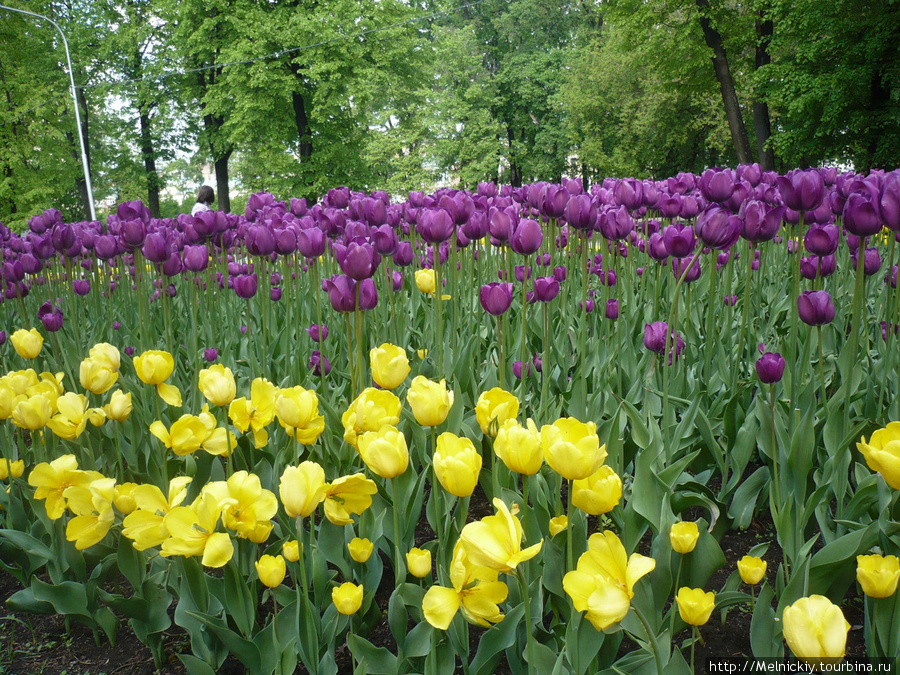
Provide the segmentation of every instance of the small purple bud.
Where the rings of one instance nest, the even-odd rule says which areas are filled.
[[[607,319],[612,320],[617,320],[619,316],[619,303],[617,299],[608,299],[606,306],[605,315]]]
[[[282,297],[282,289],[279,287],[274,287],[270,289],[270,299],[275,302],[280,301]]]
[[[765,384],[771,384],[779,382],[782,379],[786,363],[784,358],[778,353],[766,352],[755,363],[757,374],[761,382]]]
[[[218,350],[215,348],[209,348],[204,350],[204,359],[208,362],[215,362],[218,357]]]
[[[308,362],[308,366],[315,376],[325,375],[326,376],[331,372],[332,366],[329,360],[321,354],[319,350],[314,350]]]
[[[135,348],[132,346],[126,346],[123,350],[123,351],[127,356],[131,357],[133,356],[135,352]]]
[[[113,325],[113,329],[116,330],[120,330],[121,326],[120,322],[116,321],[114,321]]]
[[[90,290],[90,281],[87,279],[78,279],[73,282],[73,289],[76,295],[81,296],[85,296],[89,294]]]

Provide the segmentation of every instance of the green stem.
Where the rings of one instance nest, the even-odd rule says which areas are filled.
[[[652,631],[648,622],[642,611],[636,606],[632,604],[632,608],[643,627],[647,635],[651,650],[655,660],[657,668],[657,673],[663,673],[665,665],[660,648],[657,635]]]
[[[518,581],[524,604],[524,612],[523,619],[525,623],[526,641],[526,650],[529,674],[536,672],[535,665],[535,661],[533,648],[534,642],[531,606],[528,581],[525,577],[525,573],[524,569],[519,569],[514,573]]]
[[[395,545],[395,558],[394,562],[395,574],[395,586],[398,587],[403,582],[404,578],[402,571],[402,563],[400,543],[401,539],[399,521],[399,509],[397,477],[391,478],[392,498],[392,509]]]
[[[572,495],[573,481],[568,479],[567,483],[568,487],[567,496],[568,500],[567,507],[566,544],[567,566],[567,571],[571,571],[575,569],[574,565],[573,544],[572,538],[573,530],[573,524],[572,520],[573,514]]]

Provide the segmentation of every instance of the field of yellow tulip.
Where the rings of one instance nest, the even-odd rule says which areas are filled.
[[[709,250],[687,257],[676,252],[696,246],[691,224],[670,223],[660,244],[656,206],[606,205],[602,219],[594,201],[627,199],[623,181],[587,194],[571,183],[565,203],[593,211],[598,230],[581,226],[576,207],[550,208],[551,185],[500,196],[450,191],[392,209],[397,226],[365,220],[376,197],[329,194],[315,212],[256,194],[245,218],[203,216],[213,223],[185,221],[177,264],[149,258],[136,244],[112,256],[47,259],[41,283],[9,282],[0,311],[11,335],[0,333],[0,567],[20,585],[5,603],[15,613],[59,614],[90,629],[99,644],[130,630],[149,649],[160,671],[174,663],[191,675],[210,675],[238,663],[249,673],[575,674],[704,672],[718,645],[703,639],[737,616],[748,625],[739,653],[813,667],[848,659],[849,616],[859,628],[850,658],[900,666],[900,432],[895,331],[860,328],[900,313],[891,281],[870,283],[847,251],[835,276],[812,276],[815,297],[789,295],[801,237],[739,239],[738,224],[726,248],[690,215]],[[140,204],[128,203],[109,227],[149,228],[161,247],[163,225],[144,219]],[[894,260],[894,240],[871,238],[871,244]],[[165,637],[175,629],[185,638],[175,647]],[[626,218],[633,236],[615,234]],[[690,278],[695,260],[707,273]]]

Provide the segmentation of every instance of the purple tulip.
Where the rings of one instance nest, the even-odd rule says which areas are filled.
[[[183,263],[185,268],[192,272],[202,272],[207,268],[209,260],[208,250],[205,245],[192,245],[184,247],[183,256]]]
[[[233,285],[235,292],[240,298],[247,299],[253,298],[256,295],[258,287],[258,278],[256,274],[245,274],[234,277],[233,281]]]
[[[570,196],[569,191],[561,185],[549,185],[539,206],[538,207],[541,213],[547,218],[559,218],[564,215]]]
[[[804,291],[797,299],[798,312],[801,320],[805,323],[811,326],[818,326],[830,323],[835,318],[835,309],[831,297],[827,291]]]
[[[168,259],[170,251],[168,243],[164,235],[158,232],[154,232],[147,235],[144,240],[142,251],[146,259],[154,263],[161,263]]]
[[[667,322],[655,322],[652,324],[645,324],[644,338],[643,339],[645,347],[650,351],[660,355],[665,354],[667,335],[669,328]],[[676,360],[685,347],[685,343],[679,332],[674,337],[674,354]],[[668,357],[670,366],[672,362],[672,353]]]
[[[560,289],[560,283],[552,276],[536,278],[534,282],[534,291],[535,299],[540,302],[550,302],[558,296]]]
[[[739,212],[739,216],[743,222],[742,237],[749,241],[754,242],[770,241],[775,237],[781,226],[785,211],[785,206],[771,206],[762,201],[750,200],[744,202]]]
[[[561,265],[555,267],[553,271],[553,276],[558,282],[562,283],[566,280],[567,276],[567,268]]]
[[[328,358],[321,354],[319,350],[314,350],[308,362],[308,367],[312,372],[314,376],[328,375],[332,371],[332,366]]]
[[[359,243],[354,241],[345,246],[338,244],[334,245],[334,255],[342,271],[350,277],[358,281],[372,277],[379,266],[381,258],[370,243]]]
[[[217,360],[218,356],[218,350],[215,348],[208,348],[204,350],[204,359],[208,362],[213,362]]]
[[[481,286],[479,297],[482,306],[485,311],[494,316],[500,316],[508,310],[512,301],[513,291],[513,287],[511,283],[504,283],[495,282]]]
[[[398,271],[395,270],[391,272],[391,278],[392,288],[393,292],[398,292],[402,290],[403,284],[403,278],[402,274]]]
[[[60,308],[47,301],[39,309],[37,313],[37,317],[43,324],[46,330],[50,332],[57,332],[62,328],[64,321],[64,317]]]
[[[700,260],[698,255],[694,255],[688,258],[678,258],[672,261],[673,274],[676,280],[684,279],[684,283],[691,283],[697,280],[701,275],[701,267]]]
[[[668,254],[677,258],[682,258],[691,254],[694,250],[696,246],[696,240],[693,228],[688,225],[679,222],[668,226],[662,233],[663,241]]]
[[[738,299],[737,295],[731,295],[729,296],[725,296],[723,299],[724,305],[732,307],[736,306]]]
[[[871,276],[875,274],[881,269],[882,263],[881,257],[877,248],[866,248],[864,258],[864,274],[867,276]],[[851,256],[854,270],[856,269],[858,261],[858,252]]]
[[[882,217],[880,205],[880,196],[876,187],[864,181],[856,181],[853,186],[853,191],[848,196],[843,211],[843,222],[847,231],[859,237],[871,236],[881,231],[884,223]]]
[[[7,339],[7,335],[6,331],[2,330],[0,330],[0,346],[4,345],[5,344]]]
[[[729,169],[708,169],[701,175],[699,183],[700,191],[704,198],[711,202],[722,203],[730,198],[735,189],[734,179],[732,173]]]
[[[335,310],[339,312],[347,312],[355,310],[355,298],[356,284],[354,280],[348,276],[344,275],[336,275],[328,279],[322,280],[322,289],[328,293],[330,302]]]
[[[73,283],[73,289],[76,294],[80,296],[85,296],[89,294],[90,290],[90,280],[86,279],[76,279]]]
[[[328,337],[329,332],[326,324],[312,324],[307,330],[307,332],[313,341],[319,343]]]
[[[776,181],[778,188],[785,205],[790,209],[797,211],[811,211],[817,208],[826,196],[823,178],[817,170],[811,169],[803,171],[797,170],[789,172],[786,176],[778,177]]]
[[[613,196],[617,204],[624,207],[629,210],[635,210],[639,208],[643,205],[643,183],[635,179],[623,179],[618,181],[613,189]]]
[[[401,241],[399,244],[397,249],[392,257],[395,265],[403,267],[409,266],[413,262],[414,254],[411,243],[407,241]]]
[[[416,230],[423,239],[430,243],[440,243],[448,240],[453,233],[455,225],[454,219],[448,211],[442,208],[436,209],[425,209],[419,216],[416,226]]]
[[[818,277],[827,277],[834,273],[836,269],[836,257],[832,255],[820,257],[814,256],[801,258],[801,276],[806,279],[812,280]]]
[[[880,208],[883,221],[886,226],[895,232],[900,231],[900,171],[897,170],[885,175],[881,190],[880,199]]]
[[[565,219],[568,224],[573,227],[580,230],[588,230],[593,229],[597,221],[597,210],[590,195],[584,194],[578,194],[571,197],[566,206],[564,214]]]
[[[123,350],[126,356],[132,357],[133,356],[135,352],[135,348],[132,346],[126,346]]]
[[[523,367],[521,361],[515,361],[512,365],[512,372],[516,379],[520,380],[522,379]],[[528,377],[531,375],[533,364],[530,362],[525,364],[525,376]]]
[[[599,223],[600,231],[606,239],[616,240],[620,240],[624,239],[633,231],[635,223],[628,209],[623,205],[618,208],[607,211],[605,215],[599,218]]]
[[[513,251],[521,255],[530,255],[536,252],[540,247],[543,242],[543,233],[539,224],[534,219],[525,219],[520,220],[510,239],[510,245]],[[569,193],[565,193],[567,197]]]
[[[737,216],[733,215],[727,210],[717,206],[712,206],[701,214],[698,219],[695,230],[697,236],[705,245],[717,250],[723,250],[731,247],[740,237],[742,230],[742,220]]]
[[[377,306],[378,298],[376,286],[373,279],[369,278],[358,281],[359,291],[359,309],[362,311],[372,310]]]
[[[822,225],[816,224],[810,227],[805,236],[804,241],[806,249],[811,253],[817,256],[825,256],[833,254],[837,249],[840,239],[840,231],[835,225],[831,224]]]
[[[301,229],[297,236],[297,243],[298,249],[303,256],[310,259],[317,258],[324,254],[326,246],[326,238],[324,232],[317,227],[311,227],[306,229]]]
[[[617,320],[619,316],[619,301],[616,299],[609,299],[606,304],[605,315],[607,319],[612,320]]]
[[[778,353],[766,352],[756,361],[755,365],[757,374],[761,382],[765,384],[773,384],[778,382],[782,379],[786,364],[785,359]]]
[[[143,221],[136,220],[122,222],[121,236],[121,240],[124,245],[133,249],[141,246],[146,236],[146,227]]]
[[[282,297],[282,289],[279,287],[270,288],[270,299],[275,302],[279,301]]]

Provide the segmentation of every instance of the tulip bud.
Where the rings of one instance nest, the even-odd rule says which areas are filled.
[[[711,592],[705,592],[701,588],[694,589],[683,587],[677,592],[676,599],[680,616],[685,623],[694,626],[701,626],[707,623],[715,607],[715,594]]]
[[[429,575],[432,570],[432,557],[430,551],[417,548],[412,548],[406,555],[406,560],[409,571],[414,577],[423,578]]]
[[[783,633],[789,647],[796,657],[811,665],[820,665],[827,662],[832,663],[845,656],[847,634],[851,627],[845,619],[841,609],[824,596],[815,595],[798,600],[783,610]]]
[[[566,515],[562,515],[552,518],[549,522],[549,529],[551,537],[554,537],[561,532],[567,529],[568,525],[568,519]]]
[[[450,494],[462,498],[471,496],[477,484],[482,465],[482,459],[476,450],[471,440],[459,437],[452,433],[444,432],[437,439],[437,445],[433,459],[433,465],[435,473],[442,487]]]
[[[299,544],[298,540],[291,540],[285,542],[282,547],[282,556],[289,562],[295,562],[299,561],[300,553]]]
[[[255,567],[260,580],[263,584],[270,588],[275,588],[279,586],[284,579],[286,572],[286,566],[285,559],[280,555],[276,556],[264,555],[255,563]]]
[[[351,541],[348,545],[348,550],[352,559],[356,562],[361,564],[366,562],[370,557],[374,549],[373,543],[367,538],[362,539],[357,537],[351,540]]]
[[[595,473],[585,479],[573,481],[572,490],[572,504],[589,515],[598,515],[607,513],[620,503],[622,496],[622,480],[611,467],[603,465]]]
[[[353,615],[359,610],[362,604],[363,596],[363,585],[358,586],[349,582],[347,582],[338,587],[335,587],[332,591],[332,600],[338,612],[344,615]]]
[[[897,589],[900,578],[900,559],[893,555],[886,556],[876,555],[859,555],[857,559],[857,579],[865,595],[874,598],[887,598],[894,594]]]
[[[739,574],[743,582],[752,585],[760,583],[765,576],[767,568],[767,564],[762,558],[747,555],[741,558],[737,564]]]
[[[699,529],[696,522],[679,522],[672,525],[669,535],[672,549],[681,554],[687,554],[692,552],[696,546],[699,536]]]
[[[436,383],[420,375],[413,379],[407,395],[407,400],[418,423],[422,426],[435,427],[443,423],[449,413],[454,401],[454,392],[447,389],[445,380]]]
[[[14,348],[18,355],[25,359],[34,359],[39,355],[44,341],[43,337],[35,327],[29,330],[21,329],[14,332],[10,338]]]
[[[410,372],[409,360],[404,349],[389,343],[385,343],[370,351],[370,362],[373,380],[383,389],[393,390],[403,383]]]
[[[761,382],[765,384],[771,384],[779,382],[782,378],[786,363],[784,358],[778,353],[766,352],[761,358],[757,360],[755,365],[758,376]]]

